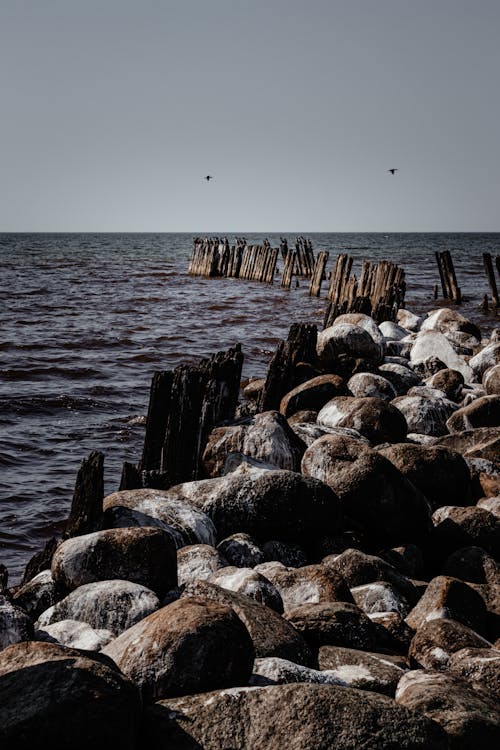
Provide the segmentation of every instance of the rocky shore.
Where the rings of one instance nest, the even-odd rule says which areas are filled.
[[[500,329],[485,340],[475,325],[455,311],[443,307],[423,317],[401,309],[395,322],[377,323],[364,314],[342,315],[310,341],[308,361],[296,361],[278,410],[261,410],[264,380],[252,380],[244,386],[236,420],[216,426],[208,436],[202,457],[203,478],[163,489],[124,489],[105,497],[91,533],[67,534],[28,566],[22,585],[8,589],[5,570],[0,577],[0,738],[6,748],[101,748],[113,743],[124,749],[213,750],[486,749],[500,747]]]

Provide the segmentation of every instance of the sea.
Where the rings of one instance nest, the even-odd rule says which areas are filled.
[[[0,562],[8,568],[12,586],[19,581],[26,563],[53,536],[61,533],[68,515],[77,472],[83,458],[95,449],[105,453],[105,493],[117,490],[124,461],[137,462],[141,453],[150,384],[154,372],[189,363],[240,342],[245,356],[243,377],[263,376],[279,339],[285,337],[293,321],[312,322],[321,327],[326,304],[326,282],[319,299],[308,297],[308,282],[300,281],[289,290],[280,289],[279,278],[274,286],[233,279],[204,279],[186,274],[194,235],[161,233],[139,234],[0,234]],[[359,275],[362,259],[391,261],[404,266],[407,284],[406,307],[420,313],[442,306],[442,300],[434,301],[433,289],[440,282],[434,252],[450,249],[464,300],[459,311],[477,323],[486,337],[498,323],[498,318],[480,311],[480,302],[489,289],[481,254],[500,255],[500,234],[352,233],[301,233],[313,242],[314,251],[329,250],[328,271],[340,252],[354,256],[353,272]],[[251,244],[267,238],[276,246],[284,236],[293,245],[296,234],[281,232],[275,234],[241,233]],[[234,242],[234,234],[218,233]]]

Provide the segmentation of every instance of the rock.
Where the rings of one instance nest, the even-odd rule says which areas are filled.
[[[404,364],[407,365],[410,354],[412,342],[410,341],[409,336],[404,339],[395,341],[387,340],[384,341],[385,354],[391,357],[404,360]]]
[[[352,588],[351,593],[357,606],[368,615],[375,613],[388,612],[395,612],[404,617],[408,614],[411,608],[409,604],[391,584],[382,581],[366,584]]]
[[[383,345],[383,341],[384,337],[378,326],[371,316],[361,313],[346,313],[338,316],[335,320],[333,325],[348,324],[358,326],[367,331],[375,342],[380,345]]]
[[[330,428],[316,424],[310,424],[298,423],[293,426],[293,429],[306,445],[307,448],[316,440],[328,434],[349,437],[358,440],[366,445],[370,446],[370,441],[356,430],[342,427]]]
[[[411,369],[422,378],[429,378],[447,367],[438,357],[432,355],[424,359],[411,363]]]
[[[482,377],[486,370],[500,363],[500,342],[494,342],[483,348],[480,352],[470,359],[469,364],[477,380],[481,381]]]
[[[59,586],[55,583],[50,570],[44,570],[38,574],[27,583],[17,589],[13,597],[13,603],[24,610],[32,620],[36,620],[42,612],[55,604],[63,596]]]
[[[500,395],[500,363],[487,369],[484,373],[482,378],[482,382],[485,389],[487,395]]]
[[[409,329],[405,328],[400,325],[391,321],[385,321],[379,324],[379,329],[385,339],[388,340],[398,341],[404,338],[410,333]]]
[[[427,446],[428,445],[433,445],[439,441],[439,438],[433,436],[415,433],[408,433],[406,439],[408,443]]]
[[[500,651],[492,648],[465,648],[454,653],[449,660],[449,673],[465,680],[473,687],[481,690],[500,701]]]
[[[482,427],[500,427],[500,396],[493,395],[479,398],[474,401],[467,406],[461,408],[451,415],[446,424],[450,433],[455,433]]]
[[[305,446],[293,431],[284,416],[276,411],[267,411],[256,415],[247,419],[243,424],[231,425],[216,427],[209,435],[202,459],[202,464],[207,476],[214,477],[221,475],[227,458],[230,453],[237,452],[270,466],[293,471],[298,471]]]
[[[265,556],[263,551],[249,534],[238,533],[230,536],[220,542],[217,549],[222,556],[227,560],[229,565],[243,568],[252,567],[260,563],[264,562]]]
[[[421,382],[421,378],[408,367],[398,364],[383,364],[379,366],[378,373],[388,380],[393,386],[396,391],[397,395],[404,395],[412,387],[417,385]]]
[[[472,493],[473,497],[478,499],[482,497],[497,497],[500,493],[500,462],[495,462],[466,456],[465,459],[470,469],[472,481]]]
[[[248,568],[226,567],[219,570],[210,576],[210,582],[215,584],[221,587],[244,595],[272,609],[280,614],[284,612],[283,600],[277,587],[272,584],[269,580],[255,570]]]
[[[73,620],[64,620],[47,626],[35,632],[34,639],[37,641],[49,642],[73,648],[89,651],[98,651],[113,640],[114,636],[109,630],[96,630],[92,628],[86,623]]]
[[[411,348],[410,357],[411,362],[414,363],[424,360],[432,356],[438,357],[448,368],[459,371],[463,376],[466,383],[472,382],[473,378],[473,372],[471,368],[464,360],[461,356],[457,354],[453,346],[443,333],[432,330],[421,330]]]
[[[294,429],[295,425],[304,423],[307,424],[315,424],[317,417],[317,410],[300,410],[295,413],[287,418],[288,423]]]
[[[140,689],[144,699],[150,701],[172,696],[238,685],[246,684],[251,674],[254,656],[253,646],[246,628],[230,607],[203,599],[186,597],[178,600],[155,612],[124,632],[103,650]]]
[[[321,410],[318,415],[318,424],[327,427],[346,427],[355,429],[375,444],[386,442],[401,442],[405,438],[407,431],[406,420],[396,408],[382,399],[376,398],[338,397],[328,402]]]
[[[466,462],[460,454],[443,446],[424,446],[405,443],[401,443],[382,448],[379,452],[395,465],[403,475],[425,495],[433,510],[443,505],[467,505],[470,501],[471,478],[469,469]]]
[[[269,658],[256,659],[254,663],[253,672],[249,682],[249,686],[255,686],[260,687],[272,685],[292,683],[305,683],[339,685],[347,686],[347,683],[326,671],[322,671],[295,664],[290,661],[274,657]]]
[[[464,648],[490,648],[492,644],[467,626],[452,619],[437,618],[425,621],[417,631],[411,642],[408,654],[412,666],[438,670],[447,670],[452,654]]]
[[[397,685],[407,668],[402,659],[397,664],[387,655],[334,646],[323,646],[319,649],[318,662],[321,673],[343,682],[347,687],[377,692],[394,697]]]
[[[280,562],[286,567],[300,568],[308,564],[307,556],[304,550],[298,545],[273,540],[264,543],[262,548],[265,556],[265,562],[274,561]]]
[[[489,497],[480,499],[476,504],[478,508],[479,507],[489,511],[499,518],[500,518],[500,497],[498,496],[496,497]]]
[[[0,656],[0,735],[6,747],[18,750],[31,750],[35,747],[59,749],[73,747],[119,747],[124,750],[133,750],[136,746],[136,734],[140,713],[139,697],[136,690],[124,676],[101,660],[97,661],[78,651],[55,644],[33,642],[26,644],[17,644],[3,651]]]
[[[383,348],[382,337],[380,333],[380,341],[376,342],[370,333],[360,326],[349,323],[335,323],[318,334],[317,345],[317,355],[322,365],[326,367],[335,366],[339,358],[343,356],[355,359],[363,359],[380,362],[383,356]]]
[[[17,643],[30,640],[33,634],[33,626],[31,620],[23,610],[9,602],[5,597],[0,595],[0,650]]]
[[[330,486],[339,498],[345,515],[354,522],[356,526],[366,533],[372,544],[379,547],[396,545],[408,542],[417,543],[428,534],[430,526],[430,510],[426,499],[396,468],[392,463],[379,453],[351,439],[326,436],[316,441],[305,453],[301,464],[304,475],[316,477]]]
[[[423,574],[424,567],[424,563],[422,551],[415,545],[410,544],[392,548],[393,549],[385,550],[379,556],[404,576],[416,578]]]
[[[331,374],[324,374],[311,379],[293,389],[285,395],[281,401],[280,407],[280,411],[286,418],[298,412],[306,410],[313,410],[317,411],[333,397],[341,395],[346,395],[347,391],[345,383],[341,377]]]
[[[245,398],[253,401],[257,401],[262,393],[266,380],[265,378],[251,378],[247,384],[242,390],[243,394]]]
[[[342,750],[358,748],[412,750],[447,750],[446,735],[438,725],[415,712],[407,710],[385,696],[332,685],[316,685],[307,683],[233,689],[160,702],[148,710],[145,721],[145,746],[213,750],[232,747],[241,750],[263,750],[271,747],[275,750]]]
[[[493,585],[500,580],[500,565],[480,547],[476,546],[470,546],[461,548],[451,554],[444,563],[442,571],[444,575],[458,578],[464,581],[480,584],[484,584]]]
[[[435,559],[443,561],[453,552],[463,547],[474,546],[482,547],[486,552],[496,559],[500,561],[500,520],[490,512],[476,506],[462,508],[458,507],[447,508],[446,517],[441,520],[437,519],[437,524],[432,531],[429,543],[430,548],[435,554]]]
[[[379,632],[369,618],[355,605],[347,602],[331,601],[318,603],[307,603],[285,611],[286,618],[303,637],[313,650],[325,645],[342,646],[349,648],[372,651],[381,645]]]
[[[434,436],[440,436],[447,433],[447,427],[449,418],[457,409],[457,405],[445,398],[431,398],[419,396],[407,396],[399,396],[391,402],[392,406],[397,408],[401,412],[405,419],[408,427],[408,432],[426,434]]]
[[[461,372],[446,367],[430,377],[427,382],[430,387],[438,389],[444,392],[445,397],[453,401],[459,401],[461,396],[464,384],[464,378]]]
[[[354,397],[373,397],[387,401],[390,401],[396,397],[396,391],[393,385],[385,378],[374,373],[359,373],[352,376],[348,382],[347,387]]]
[[[448,618],[461,623],[480,633],[484,632],[486,621],[486,607],[480,595],[473,589],[461,580],[448,576],[437,576],[431,580],[423,596],[407,616],[406,621],[409,626],[415,630],[421,628],[424,623],[430,620]]]
[[[43,629],[46,625],[51,625],[62,620],[75,620],[86,623],[96,630],[104,629],[109,630],[115,635],[125,630],[157,609],[160,605],[158,597],[150,590],[138,584],[122,580],[114,580],[87,584],[76,589],[58,603],[41,614],[38,621],[37,629]]]
[[[403,618],[397,612],[375,612],[368,615],[370,619],[379,629],[384,628],[387,633],[386,641],[392,652],[407,655],[413,637],[415,633],[407,624]]]
[[[494,427],[487,427],[468,430],[445,436],[439,439],[438,444],[454,450],[466,457],[475,458],[482,458],[493,461],[497,460],[500,453],[500,428]]]
[[[450,675],[417,671],[407,672],[402,678],[397,688],[396,697],[397,703],[419,712],[441,725],[448,735],[450,750],[458,750],[462,748],[495,748],[500,742],[500,711],[497,704],[485,694],[478,694],[466,681]]]
[[[396,320],[399,325],[406,329],[410,331],[416,332],[420,330],[421,326],[425,319],[425,316],[418,316],[403,308],[400,308],[397,313]]]
[[[433,330],[438,331],[444,334],[451,333],[465,333],[476,340],[477,345],[481,339],[481,333],[478,327],[469,320],[456,311],[448,308],[439,308],[429,313],[427,317],[423,322],[420,331]]]
[[[182,596],[193,596],[217,602],[226,606],[230,606],[246,627],[252,640],[256,657],[278,657],[292,661],[298,664],[310,665],[312,660],[310,651],[305,641],[295,629],[283,618],[270,608],[259,603],[242,594],[227,590],[205,581],[198,581],[186,586]]]
[[[336,572],[322,565],[310,565],[299,568],[286,568],[282,566],[266,567],[258,566],[262,572],[276,587],[280,593],[283,601],[285,612],[301,604],[338,601],[353,602],[353,598],[343,578]]]
[[[158,528],[121,528],[100,531],[67,539],[57,549],[53,557],[51,571],[55,582],[70,591],[86,584],[106,580],[127,580],[139,584],[154,591],[160,597],[177,585],[176,551],[173,539],[167,532]]]
[[[433,388],[427,385],[418,385],[420,386],[415,386],[409,389],[407,393],[407,397],[419,397],[433,400],[440,400],[446,398],[444,392],[436,388]]]
[[[208,580],[214,572],[229,565],[227,559],[216,549],[208,545],[191,545],[178,550],[177,555],[177,565],[179,585],[197,580]]]
[[[188,500],[209,516],[217,528],[220,538],[243,532],[262,539],[274,538],[286,541],[303,543],[317,535],[319,529],[337,530],[340,523],[340,504],[333,491],[323,483],[313,478],[304,477],[297,473],[279,470],[268,471],[243,466],[233,473],[221,478],[184,483],[168,490]]]
[[[187,545],[200,543],[214,545],[216,537],[216,532],[212,522],[209,518],[191,505],[172,496],[170,491],[166,491],[151,489],[139,489],[116,492],[106,497],[103,502],[105,517],[115,526],[123,525],[154,526],[154,518],[160,526],[174,535],[177,548]],[[124,516],[126,520],[119,523]]]

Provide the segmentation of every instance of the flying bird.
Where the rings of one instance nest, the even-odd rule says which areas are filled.
[[[213,180],[213,176],[209,175],[208,175],[204,178],[207,182],[210,181],[212,178]]]
[[[391,168],[386,171],[390,172],[393,175],[395,175],[395,172],[400,170],[397,169],[399,168]]]

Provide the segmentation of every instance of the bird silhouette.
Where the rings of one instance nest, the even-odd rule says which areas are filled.
[[[213,180],[213,176],[209,175],[208,175],[204,178],[207,182],[210,181],[212,178]]]
[[[399,168],[391,168],[386,171],[390,172],[393,175],[395,175],[395,172],[400,170],[397,169]]]

